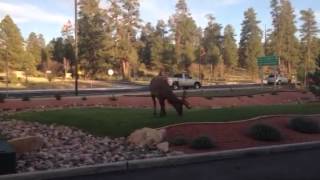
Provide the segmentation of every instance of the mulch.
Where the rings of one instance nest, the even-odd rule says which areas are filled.
[[[116,101],[110,99],[110,97],[102,96],[89,96],[84,102],[81,98],[83,97],[64,97],[59,101],[53,98],[45,98],[47,99],[39,98],[33,98],[29,101],[23,101],[20,99],[11,100],[13,99],[6,100],[5,103],[0,103],[0,109],[5,110],[18,110],[27,109],[46,108],[63,107],[86,106],[98,106],[117,107],[140,108],[152,108],[152,101],[150,97],[143,97],[123,96],[117,97]],[[210,108],[214,108],[229,107],[262,105],[285,104],[298,102],[309,101],[315,100],[315,98],[311,93],[291,92],[280,92],[276,95],[267,94],[263,94],[247,97],[248,96],[236,97],[215,97],[212,99],[207,99],[203,97],[191,97],[187,98],[192,107]]]
[[[276,116],[274,117],[267,117],[259,119],[248,121],[242,121],[227,123],[206,123],[184,124],[166,127],[167,133],[167,139],[172,140],[177,137],[183,137],[190,141],[195,138],[201,136],[206,136],[212,139],[216,146],[217,147],[208,151],[217,151],[235,149],[263,146],[273,145],[280,144],[287,144],[303,142],[316,141],[320,141],[320,134],[306,134],[298,132],[288,128],[289,120],[293,117],[281,116]],[[259,141],[252,138],[248,135],[248,128],[257,123],[268,124],[278,129],[281,132],[283,139],[277,142],[271,142]],[[171,148],[178,151],[182,151],[186,153],[191,153],[206,152],[204,151],[194,150],[187,146],[172,146]],[[320,116],[315,116],[311,118],[320,122]]]

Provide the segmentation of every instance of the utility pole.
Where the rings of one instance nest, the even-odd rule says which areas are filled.
[[[78,92],[78,81],[79,77],[78,72],[78,1],[76,0],[74,0],[75,20],[74,34],[75,38],[75,94],[77,97],[79,93]]]

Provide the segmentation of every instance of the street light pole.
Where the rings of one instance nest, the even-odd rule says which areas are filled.
[[[75,20],[74,34],[75,38],[75,95],[78,96],[78,77],[79,79],[78,70],[78,4],[77,0],[74,0]]]

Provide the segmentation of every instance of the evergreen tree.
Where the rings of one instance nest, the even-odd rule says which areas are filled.
[[[85,77],[89,77],[92,78],[96,77],[100,73],[105,73],[105,68],[106,60],[103,56],[105,37],[106,33],[105,33],[103,16],[102,11],[99,6],[100,0],[89,0],[91,1],[84,0],[80,0],[79,5],[80,10],[79,15],[79,54],[80,64],[85,73]]]
[[[153,46],[152,47],[152,57],[156,58],[157,57],[161,58],[160,59],[160,66],[165,70],[173,73],[175,69],[173,68],[175,56],[174,55],[174,46],[171,42],[171,38],[168,35],[167,29],[167,25],[163,20],[159,20],[156,26],[155,34],[153,40],[155,45]]]
[[[198,30],[194,20],[192,19],[191,14],[190,14],[186,3],[185,0],[179,0],[176,5],[176,11],[174,15],[170,18],[170,23],[171,29],[173,32],[174,39],[175,43],[175,54],[176,62],[179,67],[179,69],[188,71],[188,68],[195,59],[195,53],[197,46],[197,30]]]
[[[130,79],[132,72],[136,71],[138,62],[138,49],[137,51],[139,45],[136,38],[137,32],[140,27],[140,22],[141,22],[140,18],[139,9],[140,5],[138,0],[110,0],[111,4],[108,10],[108,15],[111,20],[111,31],[113,35],[113,39],[114,45],[113,52],[114,60],[116,60],[116,65],[120,68],[123,79]]]
[[[314,70],[315,68],[315,60],[319,52],[317,46],[317,35],[319,31],[315,17],[314,11],[311,9],[307,9],[309,10],[303,10],[299,13],[301,13],[301,18],[300,18],[303,23],[300,30],[301,34],[301,45],[302,53],[301,51],[303,61],[304,69],[304,75],[305,79],[307,76],[307,73]],[[306,87],[306,79],[304,80]]]
[[[273,26],[273,31],[271,34],[270,40],[271,48],[268,54],[274,54],[280,57],[281,63],[284,68],[282,68],[291,76],[292,73],[296,71],[297,65],[299,59],[298,52],[298,47],[299,45],[298,40],[295,35],[297,29],[295,25],[295,19],[294,10],[289,0],[271,0],[271,6],[272,10],[271,13],[273,21],[272,20]]]
[[[8,57],[9,63],[8,63],[10,68],[16,70],[23,70],[22,61],[24,56],[23,39],[21,35],[20,31],[16,24],[13,21],[9,15],[8,15],[1,21],[0,26],[0,28],[6,36],[6,38],[5,43],[7,48],[6,50],[8,53]],[[5,60],[4,54],[2,54],[0,58],[0,62]]]
[[[145,64],[148,68],[151,68],[152,66],[152,60],[153,60],[151,56],[151,49],[153,45],[153,35],[155,30],[154,29],[151,24],[152,23],[147,23],[142,29],[142,31],[140,37],[140,42],[142,43],[142,47],[140,48],[139,53],[140,61]]]
[[[256,14],[253,8],[249,8],[244,14],[245,19],[244,20],[242,24],[242,28],[240,41],[239,50],[239,58],[240,66],[249,70],[253,78],[257,76],[258,69],[257,64],[257,58],[263,54],[263,50],[261,41],[262,37],[262,31],[258,28],[259,21],[256,20]]]
[[[31,32],[29,35],[29,36],[26,43],[27,43],[26,50],[32,57],[33,55],[34,63],[36,63],[32,65],[36,66],[39,65],[41,61],[41,51],[43,47],[43,42],[40,42],[40,40],[36,34],[37,33]]]
[[[236,67],[238,64],[238,54],[237,45],[236,43],[234,30],[232,26],[231,25],[227,25],[224,30],[223,49],[223,57],[225,64],[227,67],[232,69]]]
[[[205,57],[205,61],[210,64],[211,68],[210,69],[211,73],[210,80],[212,76],[215,78],[217,69],[216,69],[219,64],[223,66],[222,55],[222,37],[221,32],[222,26],[219,24],[215,22],[215,18],[211,15],[207,15],[208,20],[208,24],[206,28],[204,30],[204,36],[202,41],[202,45],[204,48],[206,53]]]

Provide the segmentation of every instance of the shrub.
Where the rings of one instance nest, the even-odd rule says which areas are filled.
[[[174,138],[170,143],[176,146],[183,146],[188,144],[187,138],[186,140],[184,137],[178,136]]]
[[[251,95],[246,96],[249,98],[253,98],[255,96]]]
[[[211,96],[205,96],[205,99],[212,100],[214,98]]]
[[[320,128],[318,123],[315,121],[314,120],[303,117],[298,117],[291,119],[289,122],[289,127],[294,130],[303,133],[318,133],[320,132]]]
[[[56,100],[60,101],[62,98],[61,94],[55,94],[54,96]]]
[[[115,96],[113,94],[110,98],[109,96],[109,100],[113,101],[117,101],[119,99]]]
[[[87,97],[85,96],[81,98],[81,100],[86,101],[87,99]]]
[[[0,103],[4,103],[5,102],[6,96],[5,94],[0,94]]]
[[[30,101],[30,97],[27,95],[26,95],[22,97],[22,101]]]
[[[196,149],[210,149],[216,146],[215,145],[213,142],[209,137],[205,136],[201,136],[196,138],[191,142],[191,148]]]
[[[274,95],[278,95],[278,92],[277,91],[273,91],[269,94]]]
[[[320,70],[317,70],[313,73],[309,73],[307,78],[308,80],[307,79],[309,86],[309,88],[312,93],[317,96],[320,96]],[[320,64],[319,65],[320,67]]]
[[[257,140],[266,141],[277,141],[281,140],[282,137],[280,132],[275,128],[269,125],[261,124],[256,124],[252,126],[251,126],[249,130],[249,135],[253,138]]]

